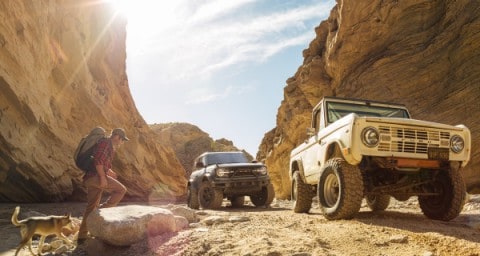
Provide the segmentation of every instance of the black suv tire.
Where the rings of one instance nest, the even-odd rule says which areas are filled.
[[[244,205],[245,197],[243,196],[235,196],[231,198],[230,199],[232,207],[242,207]]]
[[[263,206],[268,207],[271,203],[273,200],[275,195],[273,186],[271,183],[266,186],[262,188],[261,192],[255,195],[250,195],[251,202],[257,207]]]
[[[199,206],[198,194],[197,190],[192,188],[191,188],[190,184],[187,189],[187,205],[192,209],[199,209],[200,205]]]
[[[198,199],[200,206],[204,209],[216,209],[221,207],[223,200],[223,192],[220,190],[214,188],[208,181],[205,181],[201,183],[198,193]]]

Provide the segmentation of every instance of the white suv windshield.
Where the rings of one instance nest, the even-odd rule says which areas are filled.
[[[327,115],[328,123],[332,123],[345,116],[351,113],[354,113],[360,116],[383,117],[405,118],[409,118],[408,112],[404,109],[371,105],[350,103],[340,102],[327,102]]]

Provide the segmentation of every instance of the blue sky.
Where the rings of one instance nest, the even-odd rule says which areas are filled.
[[[119,9],[128,16],[127,35],[127,73],[131,92],[137,108],[147,123],[187,122],[197,126],[215,139],[224,138],[232,140],[237,147],[255,155],[265,133],[275,127],[277,110],[283,98],[283,89],[288,78],[293,76],[303,61],[302,52],[315,37],[314,29],[321,21],[326,19],[335,3],[335,0],[321,1],[306,0],[298,1],[260,0],[180,0],[170,1],[148,0],[117,0]]]

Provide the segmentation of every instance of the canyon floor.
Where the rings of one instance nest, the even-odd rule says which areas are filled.
[[[416,198],[412,198],[404,202],[393,200],[385,212],[371,212],[364,204],[358,214],[351,220],[329,221],[324,218],[315,202],[309,214],[295,214],[291,209],[293,204],[289,201],[275,200],[269,208],[255,208],[246,199],[246,205],[241,208],[232,208],[226,200],[220,210],[202,210],[197,212],[200,222],[193,224],[190,228],[177,233],[153,237],[149,237],[144,241],[126,248],[109,247],[105,245],[100,246],[93,238],[82,245],[60,254],[61,255],[252,255],[280,256],[285,255],[299,256],[322,255],[411,255],[428,256],[445,255],[480,256],[480,195],[470,196],[460,216],[450,222],[436,221],[424,217],[418,206]],[[20,240],[19,229],[11,224],[10,218],[16,204],[2,204],[0,211],[0,255],[13,255]],[[60,215],[70,211],[74,217],[80,217],[84,207],[84,203],[60,203],[58,204],[20,204],[22,211],[31,213]],[[27,249],[23,249],[18,255],[30,255]],[[214,225],[205,221],[215,219],[214,215],[218,217]],[[52,252],[45,255],[54,255]]]

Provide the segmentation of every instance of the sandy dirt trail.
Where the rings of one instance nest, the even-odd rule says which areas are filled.
[[[309,214],[293,214],[291,201],[275,200],[270,208],[255,208],[248,202],[243,208],[231,208],[226,200],[220,210],[202,210],[197,212],[200,222],[194,224],[188,229],[175,234],[169,234],[149,238],[128,248],[110,248],[109,255],[266,255],[270,256],[291,255],[298,256],[321,255],[411,255],[427,256],[454,255],[480,256],[480,196],[472,196],[466,204],[463,211],[459,217],[449,222],[435,221],[424,217],[419,208],[416,199],[412,198],[405,202],[392,201],[388,209],[382,212],[372,212],[364,205],[359,213],[351,220],[329,221],[324,218],[315,202]],[[20,238],[18,229],[11,224],[10,220],[15,204],[3,204],[0,211],[0,255],[13,255]],[[84,207],[83,203],[64,203],[62,204],[31,204],[21,205],[22,210],[30,213],[59,214],[70,212],[76,217],[80,217]],[[88,241],[91,243],[67,252],[62,255],[95,255],[93,241]],[[28,250],[23,250],[21,255],[28,255]],[[216,219],[212,225],[206,221]]]

